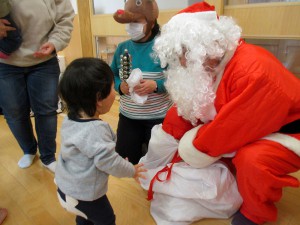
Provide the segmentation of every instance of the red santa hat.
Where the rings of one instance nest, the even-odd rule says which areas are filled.
[[[197,3],[196,3],[178,12],[178,14],[183,13],[191,13],[200,12],[211,11],[215,11],[215,7],[205,2],[199,2]]]
[[[173,18],[178,17],[179,17],[184,20],[188,20],[191,18],[196,18],[200,20],[208,20],[206,21],[217,20],[218,18],[218,16],[213,5],[209,5],[209,4],[203,1],[204,2],[199,2],[192,5],[178,12]]]

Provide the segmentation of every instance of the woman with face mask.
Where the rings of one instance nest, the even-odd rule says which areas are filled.
[[[119,121],[117,131],[117,137],[116,150],[123,158],[127,157],[130,162],[134,163],[138,163],[139,159],[145,154],[151,134],[151,130],[154,125],[162,123],[166,113],[172,104],[164,86],[165,77],[159,61],[153,57],[153,52],[152,48],[155,40],[160,32],[160,28],[157,22],[158,14],[158,8],[155,0],[126,0],[124,10],[119,10],[114,14],[114,18],[118,23],[127,24],[125,28],[131,39],[119,44],[114,55],[111,67],[114,73],[115,79],[115,89],[120,95],[120,108]],[[137,79],[134,85],[130,82]]]

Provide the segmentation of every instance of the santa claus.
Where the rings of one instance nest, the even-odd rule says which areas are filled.
[[[232,18],[225,16],[218,16],[211,6],[204,2],[193,5],[183,10],[162,27],[161,36],[156,39],[154,48],[163,66],[168,66],[166,87],[177,107],[169,110],[162,126],[163,132],[179,140],[179,154],[184,161],[193,167],[203,168],[208,166],[224,156],[232,155],[236,172],[236,177],[239,191],[243,199],[243,203],[238,213],[233,217],[232,225],[253,225],[277,220],[277,210],[274,204],[282,198],[282,188],[287,186],[294,187],[299,187],[299,180],[287,174],[295,172],[300,169],[300,80],[291,73],[269,52],[257,46],[248,44],[241,38],[241,29]]]

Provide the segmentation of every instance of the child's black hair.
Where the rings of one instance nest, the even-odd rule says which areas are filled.
[[[59,84],[58,91],[60,98],[66,103],[68,112],[68,118],[73,119],[80,118],[80,112],[83,112],[89,116],[94,116],[96,111],[96,106],[97,100],[101,100],[106,98],[110,94],[111,90],[114,80],[114,76],[112,71],[107,63],[100,59],[94,58],[81,58],[75,60],[68,66],[63,74]]]

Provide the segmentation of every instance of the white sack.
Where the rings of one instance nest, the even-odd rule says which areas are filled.
[[[151,202],[150,212],[158,225],[188,225],[195,221],[205,218],[229,218],[238,210],[242,202],[242,199],[238,191],[236,182],[234,177],[226,166],[222,162],[218,161],[217,162],[205,168],[199,169],[194,168],[183,162],[175,163],[172,168],[170,180],[163,182],[155,181],[153,186],[154,196]],[[152,130],[147,154],[140,160],[148,170],[146,173],[147,180],[140,179],[142,187],[147,191],[151,181],[158,171],[164,168],[167,163],[170,167],[170,162],[177,150],[178,144],[177,140],[170,135],[164,132],[161,125],[155,125]],[[166,171],[158,177],[164,181],[166,177]]]

